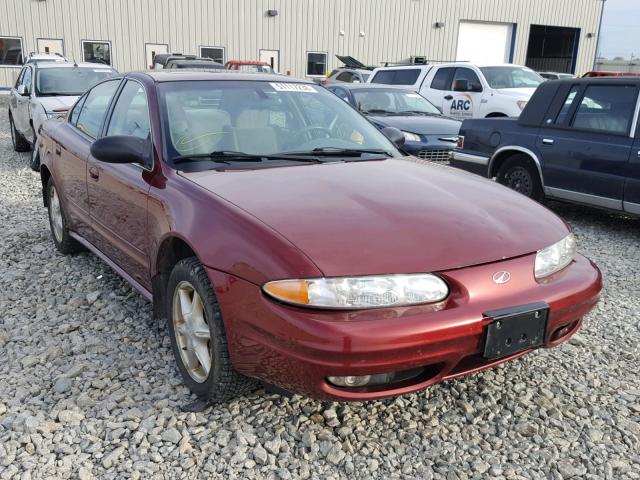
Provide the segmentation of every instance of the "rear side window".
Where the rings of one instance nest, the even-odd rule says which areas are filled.
[[[574,85],[569,92],[561,109],[556,118],[555,122],[553,122],[557,125],[563,125],[574,101],[580,86]]]
[[[448,67],[446,68],[442,68],[437,71],[431,84],[431,89],[442,90],[450,90],[451,85],[452,81],[452,75],[455,69],[455,68]]]
[[[80,110],[76,125],[77,128],[92,138],[97,138],[99,133],[110,102],[120,82],[120,78],[115,80],[102,83],[93,88],[88,94]]]
[[[336,80],[346,82],[352,82],[353,80],[353,74],[350,72],[341,72],[336,78]]]
[[[615,134],[628,134],[635,110],[638,93],[637,89],[631,85],[591,85],[587,88],[574,117],[572,123],[573,128],[600,131]]]
[[[420,74],[420,69],[398,69],[396,70],[384,70],[377,72],[372,81],[372,83],[376,83],[394,85],[414,85],[416,82]]]

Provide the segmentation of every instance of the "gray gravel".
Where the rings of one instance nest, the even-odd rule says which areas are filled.
[[[580,333],[569,343],[555,349],[540,351],[490,371],[438,385],[424,392],[392,400],[353,404],[325,404],[299,397],[288,399],[260,391],[226,405],[211,407],[201,413],[182,413],[179,407],[193,400],[179,379],[165,332],[150,326],[151,306],[95,257],[87,253],[68,258],[57,253],[50,239],[46,214],[41,204],[39,176],[27,168],[28,154],[14,154],[11,148],[5,109],[0,110],[0,479],[81,478],[352,478],[417,478],[424,479],[517,478],[546,479],[589,478],[640,478],[640,378],[639,371],[640,263],[640,221],[573,206],[552,205],[576,230],[581,250],[600,264],[606,279],[603,299]]]

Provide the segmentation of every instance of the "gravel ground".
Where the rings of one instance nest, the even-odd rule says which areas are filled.
[[[182,413],[180,407],[193,400],[180,381],[165,332],[150,326],[151,306],[92,254],[63,257],[54,249],[41,201],[39,176],[27,168],[28,154],[15,154],[11,147],[6,108],[0,110],[0,479],[88,478],[411,478],[452,480],[478,478],[640,478],[640,357],[638,347],[640,307],[640,221],[573,206],[552,205],[575,227],[581,250],[598,263],[606,278],[603,299],[580,333],[562,347],[540,351],[486,372],[444,383],[420,393],[393,400],[350,404],[325,404],[299,397],[289,399],[259,391],[226,405],[211,407],[201,413]]]

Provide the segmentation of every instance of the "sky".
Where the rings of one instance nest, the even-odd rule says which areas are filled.
[[[635,57],[640,57],[640,28],[637,27],[640,20],[640,0],[606,0],[604,10],[602,30],[600,42],[600,56],[611,58],[618,56],[624,57],[625,59],[630,58],[632,53]]]

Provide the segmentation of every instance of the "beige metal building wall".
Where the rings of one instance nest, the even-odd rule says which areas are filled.
[[[306,51],[328,52],[328,70],[339,65],[334,54],[348,54],[370,64],[402,59],[414,55],[423,55],[431,59],[455,59],[460,20],[517,23],[514,51],[514,63],[525,63],[530,24],[580,28],[576,72],[581,73],[592,68],[603,0],[0,0],[0,36],[22,36],[24,53],[36,50],[36,38],[64,38],[65,54],[70,58],[81,59],[81,40],[111,40],[113,65],[120,71],[145,69],[145,43],[167,43],[170,51],[197,54],[199,46],[225,46],[225,58],[258,59],[260,49],[280,50],[280,72],[305,77]],[[0,86],[9,86],[16,73],[16,68],[0,67]],[[272,18],[265,13],[272,8],[279,14]],[[435,22],[444,22],[444,28],[434,28]]]

